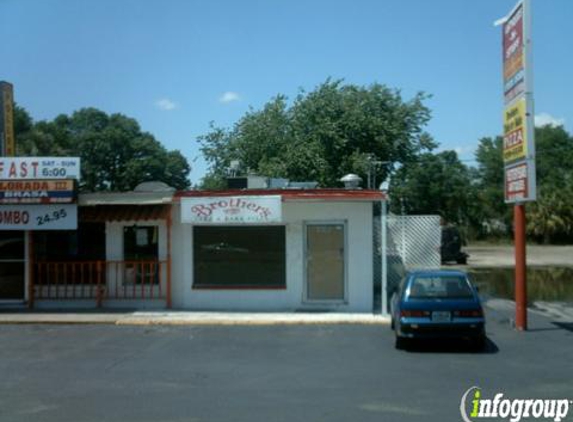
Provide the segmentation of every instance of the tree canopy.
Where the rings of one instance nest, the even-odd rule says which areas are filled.
[[[537,201],[527,204],[527,229],[529,234],[546,242],[573,237],[573,168],[571,164],[573,157],[573,137],[561,126],[546,125],[535,129],[537,182]],[[512,207],[504,203],[502,144],[501,136],[496,138],[484,138],[480,141],[476,154],[476,158],[478,163],[477,180],[479,203],[485,217],[491,219],[497,219],[511,226],[512,216]]]
[[[392,178],[391,185],[391,210],[396,213],[404,212],[408,214],[438,214],[449,223],[467,223],[470,216],[469,208],[472,204],[473,194],[469,170],[459,159],[455,151],[444,151],[436,154],[428,153],[421,154],[416,160],[400,168]]]
[[[17,143],[17,156],[77,156],[81,158],[81,174],[80,189],[84,191],[129,191],[141,182],[150,181],[162,181],[177,189],[185,189],[189,187],[188,177],[191,168],[187,161],[179,151],[168,151],[149,133],[142,131],[136,120],[121,114],[108,114],[94,108],[85,108],[77,111],[70,115],[61,114],[52,121],[41,121],[34,123],[26,111],[20,107],[15,107],[15,132]]]
[[[504,203],[502,140],[500,136],[480,138],[475,155],[477,167],[470,167],[461,162],[454,151],[432,152],[437,145],[424,130],[431,113],[424,103],[428,96],[420,93],[405,101],[399,92],[380,84],[363,87],[328,79],[311,92],[301,91],[291,103],[284,94],[275,96],[259,110],[250,109],[231,129],[211,125],[211,130],[199,138],[201,149],[211,168],[201,183],[204,188],[222,188],[232,161],[238,161],[243,174],[251,172],[270,177],[283,177],[298,181],[318,181],[321,187],[340,187],[339,178],[347,173],[358,173],[364,180],[372,171],[379,183],[391,173],[390,195],[392,212],[414,214],[438,214],[448,221],[467,227],[476,235],[487,235],[493,226],[511,229],[512,207]],[[189,164],[179,151],[168,151],[150,134],[142,131],[137,121],[122,114],[108,114],[93,108],[84,108],[69,115],[61,114],[51,121],[34,122],[23,108],[16,106],[14,120],[18,156],[39,155],[79,156],[82,160],[82,179],[80,188],[85,191],[127,191],[144,181],[159,180],[179,189],[189,188]],[[547,125],[536,129],[538,201],[527,204],[528,233],[541,242],[573,240],[573,138],[563,127]]]
[[[425,94],[419,93],[412,99],[404,101],[399,91],[377,84],[363,87],[329,79],[310,92],[301,91],[291,105],[283,94],[274,97],[259,110],[250,109],[230,130],[212,125],[210,132],[199,138],[204,156],[210,165],[210,171],[204,181],[204,187],[220,187],[232,160],[239,160],[241,172],[253,172],[267,176],[288,178],[292,180],[318,181],[322,187],[340,186],[338,180],[346,173],[356,173],[365,178],[371,162],[386,162],[397,165],[413,161],[420,152],[431,150],[436,145],[423,129],[430,117],[430,111],[424,104]],[[385,178],[390,167],[385,165],[370,168],[380,181]]]

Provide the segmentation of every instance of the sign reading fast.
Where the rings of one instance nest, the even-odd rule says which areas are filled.
[[[56,179],[54,180],[0,180],[0,204],[42,204],[71,203],[75,202],[76,196],[75,181],[72,179],[66,179],[60,180]]]
[[[77,157],[0,157],[0,179],[7,180],[27,180],[50,179],[80,179],[80,159]]]
[[[185,198],[181,198],[181,218],[183,223],[202,224],[240,224],[251,223],[255,224],[268,223],[280,223],[282,219],[281,195],[269,195],[267,196],[241,196]]]

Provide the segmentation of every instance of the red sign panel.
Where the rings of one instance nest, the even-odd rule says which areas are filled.
[[[503,26],[503,64],[504,92],[506,104],[525,92],[525,62],[523,4],[520,4],[515,10],[507,21]]]
[[[527,162],[523,162],[513,167],[507,167],[505,170],[505,202],[517,202],[521,200],[527,200],[529,196],[528,187],[528,167]]]

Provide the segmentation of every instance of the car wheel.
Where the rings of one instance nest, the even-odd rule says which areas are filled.
[[[485,335],[483,335],[473,339],[472,344],[473,348],[477,351],[483,351],[485,348],[487,343],[487,339]]]
[[[395,330],[395,324],[394,319],[395,318],[391,317],[391,322],[390,326],[391,330]]]
[[[467,257],[465,256],[463,257],[461,257],[456,260],[457,264],[462,265],[467,265]]]

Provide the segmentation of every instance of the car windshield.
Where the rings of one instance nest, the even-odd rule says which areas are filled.
[[[469,298],[473,297],[472,290],[466,278],[461,276],[417,276],[412,281],[409,288],[408,297],[413,298]]]

